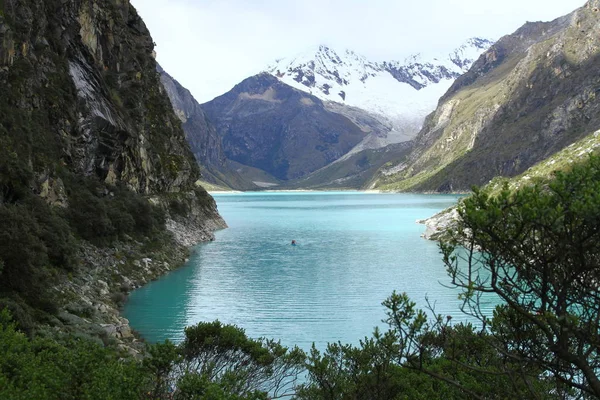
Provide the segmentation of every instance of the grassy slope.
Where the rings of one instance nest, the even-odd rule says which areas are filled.
[[[576,18],[564,18],[545,24],[530,24],[511,36],[503,38],[492,52],[487,53],[462,80],[464,84],[453,87],[441,101],[436,113],[430,117],[426,126],[417,139],[417,146],[406,167],[399,172],[379,176],[378,188],[386,190],[443,191],[465,191],[473,184],[484,185],[496,176],[514,176],[585,136],[585,133],[600,128],[600,106],[597,97],[599,62],[596,16],[592,9],[584,8],[577,12],[577,24],[571,22]],[[493,60],[501,57],[501,62],[494,64]],[[448,112],[447,119],[442,118],[444,111]],[[487,57],[491,66],[486,68]]]
[[[311,174],[307,177],[302,179],[292,181],[281,186],[293,189],[305,188],[310,189],[358,189],[365,188],[369,180],[382,165],[406,155],[410,151],[411,143],[401,143],[378,149],[368,149],[352,155],[346,159],[335,162]]]

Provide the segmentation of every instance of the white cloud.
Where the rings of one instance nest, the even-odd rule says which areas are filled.
[[[583,5],[583,0],[506,0],[500,1],[476,0],[266,0],[131,0],[147,24],[157,45],[158,60],[165,69],[193,93],[199,102],[204,102],[224,93],[242,80],[262,70],[276,58],[295,54],[323,42],[337,48],[348,48],[376,59],[401,59],[412,53],[448,51],[470,37],[476,36],[496,39],[505,34],[511,33],[527,21],[550,20],[566,14]]]

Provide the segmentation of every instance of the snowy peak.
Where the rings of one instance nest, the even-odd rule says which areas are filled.
[[[267,72],[275,76],[282,82],[295,88],[309,93],[325,101],[339,103],[364,110],[378,117],[383,124],[389,126],[392,131],[401,132],[404,138],[413,137],[421,127],[426,115],[434,110],[440,97],[448,90],[456,78],[466,72],[479,56],[493,44],[489,39],[472,38],[452,51],[438,57],[416,54],[405,57],[403,61],[373,61],[350,50],[337,51],[330,47],[322,45],[294,57],[280,59],[267,68]]]
[[[370,76],[374,76],[383,70],[375,63],[368,62],[366,58],[348,50],[339,55],[336,51],[324,45],[320,45],[317,49],[294,57],[277,60],[275,64],[268,67],[267,71],[286,82],[291,80],[310,89],[315,88],[326,96],[332,95],[331,90],[334,86],[341,87],[346,86],[355,81],[364,81]],[[343,92],[337,94],[344,100]]]
[[[419,90],[432,84],[437,84],[443,80],[453,80],[465,73],[483,52],[490,48],[493,42],[487,39],[475,38],[471,38],[459,47],[446,56],[442,57],[425,57],[420,54],[411,55],[402,62],[397,61],[385,62],[382,63],[386,72],[390,73],[397,81],[411,85],[414,89]]]
[[[346,50],[339,53],[327,46],[321,45],[314,49],[298,56],[279,59],[266,70],[284,81],[292,80],[310,89],[316,89],[327,96],[331,96],[332,82],[342,88],[358,81],[364,83],[369,79],[382,74],[389,74],[398,82],[408,84],[418,91],[431,84],[436,84],[445,79],[455,79],[466,71],[479,56],[494,43],[490,40],[478,38],[472,38],[444,57],[432,57],[426,58],[419,54],[410,55],[402,61],[394,61],[372,62],[365,57],[350,50]],[[343,94],[338,94],[344,101]]]

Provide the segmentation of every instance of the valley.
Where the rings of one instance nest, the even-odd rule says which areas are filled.
[[[600,0],[591,0],[566,9],[550,3],[488,6],[462,4],[474,13],[443,4],[419,13],[373,3],[368,10],[335,1],[315,4],[217,2],[113,0],[0,0],[0,399],[150,399],[265,400],[272,397],[311,400],[430,398],[459,399],[600,399],[600,305],[597,294],[600,253]],[[220,88],[220,94],[210,99],[197,84]],[[212,75],[203,73],[208,65],[220,66]]]

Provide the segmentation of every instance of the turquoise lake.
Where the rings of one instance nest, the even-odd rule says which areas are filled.
[[[184,327],[203,321],[218,320],[240,326],[252,337],[266,337],[280,339],[284,345],[296,345],[308,350],[313,342],[322,350],[328,342],[354,343],[371,334],[375,326],[385,327],[381,321],[385,316],[381,302],[394,291],[405,292],[421,307],[425,307],[425,297],[436,304],[436,312],[452,316],[455,322],[469,320],[459,309],[458,292],[441,285],[449,283],[437,244],[420,237],[425,228],[415,220],[426,218],[456,202],[459,196],[445,195],[382,194],[342,192],[260,193],[214,194],[220,212],[229,225],[228,229],[217,232],[215,241],[198,245],[185,266],[131,293],[123,313],[132,326],[151,342],[167,339],[182,340]],[[291,246],[291,240],[297,240],[297,246]]]

